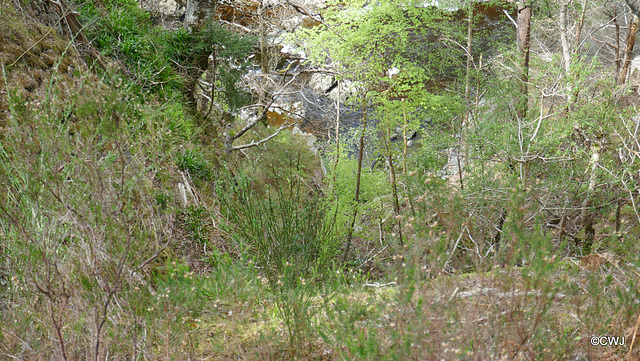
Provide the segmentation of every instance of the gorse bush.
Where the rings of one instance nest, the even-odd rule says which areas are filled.
[[[296,284],[304,279],[309,282],[329,271],[341,245],[335,233],[335,223],[330,217],[326,217],[326,211],[320,199],[308,189],[304,181],[296,177],[290,178],[267,191],[266,197],[258,196],[254,188],[254,182],[246,176],[242,175],[219,184],[219,197],[223,206],[222,214],[236,226],[231,231],[238,236],[238,241],[256,260],[270,283],[276,287],[282,284],[282,277],[286,275],[286,281]]]
[[[308,189],[301,177],[288,178],[267,191],[266,197],[256,194],[252,179],[242,175],[219,183],[219,198],[223,208],[221,212],[235,227],[229,231],[255,261],[274,295],[278,311],[284,322],[289,338],[289,352],[294,358],[299,347],[309,334],[311,325],[311,298],[315,291],[333,270],[336,263],[338,253],[342,245],[335,231],[335,218],[327,217],[325,207],[314,191]]]

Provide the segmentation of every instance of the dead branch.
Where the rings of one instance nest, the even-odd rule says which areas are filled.
[[[367,287],[380,288],[396,285],[396,282],[392,281],[392,282],[382,284],[374,283],[365,283],[363,286]]]
[[[287,124],[279,127],[274,133],[267,137],[259,141],[255,141],[250,143],[238,146],[232,146],[229,151],[239,150],[248,148],[261,145],[267,142],[279,134],[283,129],[291,127],[294,124]]]
[[[469,298],[479,296],[484,296],[502,299],[505,298],[511,298],[523,296],[535,296],[533,297],[546,296],[552,298],[556,300],[561,300],[565,298],[567,294],[559,293],[552,293],[544,294],[539,291],[520,291],[516,290],[507,292],[500,292],[497,288],[489,287],[468,291],[460,292],[456,289],[451,297],[465,298]]]
[[[328,29],[330,30],[338,36],[342,41],[346,41],[342,35],[338,33],[335,29],[328,25],[321,16],[316,17],[310,14],[309,11],[302,7],[298,5],[293,4],[290,0],[286,0],[287,4],[294,8],[295,10],[301,14],[305,15],[318,22],[322,24]]]
[[[248,124],[240,131],[232,137],[231,142],[239,138],[256,125],[265,117],[268,111],[268,110],[274,102],[276,100],[272,99],[270,103],[265,107],[264,108],[260,115]]]

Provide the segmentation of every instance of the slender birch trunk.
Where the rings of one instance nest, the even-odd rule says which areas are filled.
[[[517,23],[518,27],[517,32],[517,37],[518,47],[520,54],[520,82],[520,100],[517,106],[517,114],[520,119],[525,119],[528,111],[528,79],[530,50],[530,27],[532,12],[531,6],[526,5],[519,5],[518,10]]]
[[[595,143],[592,147],[592,151],[590,163],[590,173],[587,193],[582,204],[581,217],[581,221],[585,231],[585,245],[590,248],[595,237],[595,230],[593,226],[593,216],[590,210],[592,203],[592,199],[595,189],[597,181],[597,173],[596,171],[599,166],[601,153],[601,146]]]
[[[387,137],[386,142],[390,172],[390,182],[392,186],[392,190],[394,199],[394,217],[396,220],[398,227],[400,243],[401,246],[404,246],[402,228],[401,220],[397,217],[400,215],[399,199],[398,195],[396,177],[392,153],[389,144],[391,135],[389,130],[387,130]]]
[[[340,101],[341,97],[340,80],[337,80],[337,88],[336,113],[337,113],[336,118],[335,130],[336,148],[336,157],[334,165],[333,176],[333,183],[334,189],[336,184],[336,179],[337,167],[339,162],[340,154],[340,139],[339,135],[340,117]]]
[[[560,3],[559,25],[561,45],[562,46],[563,60],[565,71],[565,76],[567,80],[566,88],[568,101],[567,100],[567,104],[571,104],[573,101],[573,90],[570,77],[571,77],[571,53],[570,46],[568,38],[567,19],[567,13],[568,5],[573,0],[565,0]]]
[[[343,263],[345,263],[348,257],[354,232],[355,222],[357,215],[359,201],[360,191],[361,176],[363,155],[364,149],[364,138],[366,129],[367,121],[365,97],[366,93],[363,92],[362,101],[362,107],[363,121],[362,130],[360,138],[360,146],[358,156],[358,164],[356,177],[355,202],[352,214],[352,218],[350,224],[347,235],[345,251],[343,257]]]

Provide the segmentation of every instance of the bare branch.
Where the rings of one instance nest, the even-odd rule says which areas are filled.
[[[169,238],[165,244],[153,255],[136,268],[130,273],[134,274],[133,273],[142,269],[147,265],[158,257],[167,247],[170,243],[173,238],[174,237],[169,237]]]
[[[508,18],[514,25],[516,28],[516,29],[518,28],[518,24],[517,23],[511,16],[507,11],[508,10],[503,10],[505,14]]]
[[[269,109],[274,102],[276,100],[272,98],[271,102],[265,107],[259,116],[248,124],[240,131],[235,135],[232,137],[231,141],[235,140],[239,138],[243,135],[250,129],[259,123],[261,119],[263,119],[266,115]]]
[[[235,27],[236,27],[248,33],[257,33],[257,30],[253,30],[251,29],[236,23],[234,23],[220,19],[219,18],[218,22]]]
[[[304,15],[308,16],[312,19],[323,24],[326,28],[330,30],[338,36],[342,41],[346,41],[342,35],[340,34],[334,29],[326,23],[322,17],[315,17],[309,13],[309,11],[302,7],[298,5],[293,4],[290,0],[287,0],[287,4],[291,6],[298,12]]]
[[[267,142],[279,134],[283,129],[291,127],[294,124],[286,124],[288,125],[283,125],[278,128],[274,133],[267,137],[261,140],[238,146],[232,146],[229,151],[239,150],[248,148],[261,145]]]
[[[565,298],[566,294],[561,293],[557,293],[551,292],[546,294],[536,290],[526,291],[520,291],[516,290],[505,292],[500,292],[500,289],[490,287],[486,288],[475,289],[470,291],[458,292],[457,287],[451,298],[457,297],[458,298],[466,298],[484,296],[492,297],[497,298],[512,298],[526,296],[538,297],[543,296],[549,297],[559,301]]]

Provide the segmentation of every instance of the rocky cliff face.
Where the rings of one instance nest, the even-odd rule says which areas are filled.
[[[319,134],[325,134],[330,122],[336,117],[334,108],[339,98],[342,103],[356,91],[352,83],[341,83],[339,89],[333,76],[305,64],[306,54],[294,45],[286,41],[286,35],[295,31],[300,27],[309,27],[319,24],[315,17],[319,9],[324,8],[324,0],[295,0],[291,1],[277,0],[249,1],[201,0],[150,0],[144,4],[146,9],[159,15],[165,19],[165,23],[172,27],[180,26],[189,28],[213,15],[219,18],[221,23],[234,30],[259,38],[259,49],[252,56],[256,65],[243,77],[241,86],[248,90],[263,102],[272,97],[273,101],[267,114],[270,123],[277,125],[287,122],[296,122],[304,129]],[[209,75],[205,73],[200,79],[201,86],[195,95],[198,104],[208,104]],[[247,120],[255,116],[258,109],[239,111],[239,117]],[[354,117],[346,114],[344,118],[347,124],[357,122]],[[349,108],[343,106],[343,112]]]

